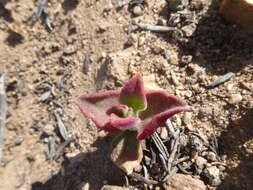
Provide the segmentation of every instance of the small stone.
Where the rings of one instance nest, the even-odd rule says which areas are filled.
[[[154,53],[157,54],[161,54],[163,52],[163,48],[161,46],[157,45],[152,48]]]
[[[51,136],[54,134],[54,129],[55,129],[53,125],[49,124],[48,124],[44,126],[43,131],[46,135]]]
[[[180,84],[180,83],[176,75],[172,72],[171,73],[171,77],[172,81],[175,86],[179,86]]]
[[[123,8],[127,3],[123,0],[119,0],[118,2],[118,6],[119,8]]]
[[[205,158],[198,156],[195,161],[195,163],[198,167],[199,168],[202,170],[205,166],[207,164],[207,160]]]
[[[110,11],[113,9],[113,5],[111,1],[109,1],[106,8],[105,7],[105,11],[109,12]]]
[[[65,56],[71,55],[75,53],[76,51],[76,47],[71,45],[69,46],[67,46],[64,50],[64,52],[63,52]]]
[[[140,165],[134,168],[134,170],[135,172],[140,173],[142,170],[142,166]]]
[[[110,26],[111,26],[109,22],[103,21],[102,21],[98,22],[99,33],[100,32],[104,32],[108,30],[109,30]]]
[[[16,146],[21,145],[24,140],[22,137],[17,137],[14,142],[14,143]]]
[[[222,165],[220,165],[219,164],[218,169],[222,172],[226,170],[226,167]]]
[[[178,65],[179,63],[178,54],[174,51],[169,51],[168,49],[168,56],[165,56],[168,58],[166,58],[170,64],[174,65]]]
[[[206,190],[206,186],[205,186],[204,182],[198,179],[193,178],[189,175],[179,174],[177,174],[163,184],[164,189],[167,190]]]
[[[204,148],[203,141],[198,137],[194,135],[191,135],[190,138],[191,147],[194,149],[191,151],[195,151],[194,150],[198,152],[202,152]]]
[[[105,185],[100,189],[103,190],[128,190],[128,188],[121,187],[119,186],[109,185]]]
[[[243,97],[242,98],[241,94],[237,93],[239,94],[232,94],[230,97],[230,101],[228,101],[232,104],[237,104],[242,101]]]
[[[206,158],[210,161],[214,161],[212,162],[217,161],[217,157],[215,153],[211,151],[208,151],[206,155]]]
[[[138,41],[138,46],[140,46],[140,47],[144,45],[146,40],[145,37],[144,38],[143,36],[139,38]]]
[[[182,27],[181,29],[185,34],[188,38],[189,37],[192,36],[195,31],[197,27],[195,23],[193,23]]]
[[[132,11],[135,16],[141,16],[143,13],[143,8],[141,6],[137,5],[138,6],[134,6]]]
[[[229,83],[228,85],[227,83],[227,89],[230,93],[234,88],[234,84]]]
[[[98,132],[98,136],[101,137],[105,137],[107,134],[107,132],[103,130],[102,130]]]
[[[85,183],[83,187],[82,186],[82,190],[90,190],[90,186],[89,183]]]
[[[167,20],[162,18],[159,18],[158,21],[158,25],[166,26],[167,24]]]
[[[215,186],[216,186],[221,182],[220,179],[220,170],[215,166],[210,166],[208,167],[204,170],[204,173],[206,177],[207,177],[210,184],[210,185]]]
[[[184,124],[188,125],[191,124],[192,113],[190,112],[185,112],[183,118],[183,120]]]
[[[113,53],[107,55],[107,59],[105,61],[106,64],[106,61],[109,61],[108,67],[107,71],[106,76],[112,77],[118,81],[120,83],[122,83],[128,79],[127,70],[128,72],[128,64],[120,64],[126,62],[129,58],[130,55],[131,57],[131,52],[129,51],[123,51],[119,52]],[[130,65],[129,66],[130,68]]]
[[[106,58],[107,55],[106,52],[101,52],[101,56],[102,58]]]
[[[222,182],[220,178],[215,178],[215,180],[214,178],[210,184],[212,186],[216,187],[220,185],[221,185]]]
[[[149,158],[149,157],[145,155],[144,158],[145,163],[148,167],[151,163],[151,158]]]

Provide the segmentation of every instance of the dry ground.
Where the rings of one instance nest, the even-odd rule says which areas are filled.
[[[150,24],[166,24],[170,17],[166,1],[154,0],[143,2],[144,8],[143,15],[134,17],[127,4],[120,9],[117,0],[96,1],[92,0],[68,0],[50,1],[47,7],[46,12],[54,28],[52,32],[48,32],[43,18],[34,23],[28,22],[28,18],[36,11],[40,1],[22,0],[12,0],[0,5],[0,72],[7,72],[6,83],[7,100],[9,107],[5,133],[4,162],[0,169],[0,190],[29,189],[35,190],[42,189],[78,189],[85,183],[89,183],[91,189],[97,190],[104,184],[120,184],[124,183],[123,177],[106,156],[109,149],[110,137],[104,131],[99,131],[81,116],[74,102],[76,97],[82,93],[116,88],[122,84],[127,78],[136,73],[141,73],[153,86],[162,88],[185,99],[192,107],[191,118],[185,118],[183,114],[173,118],[174,126],[187,128],[191,130],[216,135],[220,143],[220,153],[228,166],[223,178],[223,184],[216,189],[253,189],[253,93],[252,66],[253,50],[252,36],[241,32],[239,27],[224,21],[217,13],[217,0],[192,0],[186,10],[194,11],[197,28],[189,36],[181,37],[174,33],[157,34],[139,30],[133,25],[133,21]],[[67,128],[69,134],[74,140],[64,152],[57,161],[48,159],[47,153],[49,140],[55,139],[56,149],[63,141],[52,131],[48,132],[45,126],[56,126],[55,112],[61,117]],[[212,89],[207,88],[211,82],[227,72],[234,72],[235,76],[224,84]],[[180,27],[187,25],[184,18],[176,25]],[[233,94],[242,96],[238,99],[233,99]],[[46,94],[49,90],[51,88],[50,94]],[[169,56],[164,54],[165,50]]]

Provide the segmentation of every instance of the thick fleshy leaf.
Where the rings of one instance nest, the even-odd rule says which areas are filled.
[[[105,130],[113,133],[117,133],[121,131],[120,130],[111,126],[110,121],[110,115],[115,112],[117,112],[117,107],[121,105],[120,104],[118,100],[120,91],[116,90],[117,91],[109,91],[90,94],[81,95],[81,96],[77,98],[77,104],[79,108],[85,117],[89,118],[94,122],[96,126]]]
[[[142,148],[140,143],[141,142],[137,140],[136,135],[137,137],[137,132],[135,131],[124,131],[124,132],[115,137],[114,141],[112,143],[112,151],[110,156],[112,161],[120,168],[128,174],[132,173],[134,168],[138,166],[139,166],[143,156]]]
[[[142,76],[137,75],[132,78],[125,84],[121,90],[120,95],[120,102],[132,108],[134,112],[135,112],[146,109],[147,104],[146,101],[145,93],[144,88],[143,81],[141,77]]]
[[[140,140],[144,139],[148,137],[153,134],[155,130],[159,127],[163,127],[164,126],[167,119],[180,112],[186,111],[189,109],[186,102],[183,100],[175,96],[167,94],[166,92],[162,91],[147,91],[146,93],[147,101],[147,105],[148,105],[147,109],[141,112],[139,116],[143,122],[142,123],[139,129],[137,139]]]
[[[138,125],[141,121],[139,118],[135,117],[122,118],[117,116],[118,115],[112,114],[110,116],[110,123],[112,126],[121,130],[125,130],[130,128],[131,127]]]

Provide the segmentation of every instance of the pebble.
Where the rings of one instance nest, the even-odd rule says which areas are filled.
[[[177,174],[163,184],[164,189],[167,190],[206,190],[206,187],[203,181],[194,178],[189,175],[179,174]]]
[[[162,18],[159,18],[158,21],[158,25],[166,26],[167,24],[167,20]]]
[[[145,164],[148,166],[151,164],[151,158],[147,157],[149,156],[144,155]]]
[[[85,183],[83,187],[82,186],[82,190],[89,190],[90,188],[90,187],[89,183]]]
[[[217,161],[217,157],[215,153],[211,151],[208,151],[206,155],[206,158],[210,161],[214,161],[212,162]]]
[[[195,161],[195,163],[198,167],[198,168],[202,170],[205,166],[207,164],[207,160],[205,158],[198,156]]]
[[[202,152],[204,147],[202,140],[198,137],[194,135],[190,136],[190,139],[191,147],[198,152]]]
[[[48,124],[44,126],[43,131],[43,132],[49,136],[52,136],[54,133],[54,129],[55,129],[53,125],[49,124]]]
[[[219,164],[218,169],[222,172],[226,170],[226,167],[222,165],[220,165]]]
[[[75,46],[69,45],[71,46],[68,46],[65,48],[63,53],[65,54],[63,55],[69,56],[67,55],[72,55],[73,54],[77,51]]]
[[[215,166],[211,166],[207,167],[204,171],[205,176],[208,178],[210,185],[215,186],[219,185],[221,183],[220,176],[220,170]]]
[[[134,168],[134,170],[135,172],[140,173],[142,170],[142,166],[140,165]]]
[[[127,3],[123,0],[119,0],[118,2],[118,6],[119,8],[123,8]]]
[[[179,80],[178,79],[174,72],[171,72],[171,77],[172,81],[175,86],[179,86],[180,84]]]
[[[158,45],[156,45],[152,48],[154,53],[157,54],[161,54],[163,52],[163,48],[160,46]]]
[[[134,6],[132,11],[135,16],[141,16],[143,13],[143,8],[141,6],[137,5],[135,6]]]
[[[230,102],[232,104],[237,104],[242,101],[243,98],[240,93],[236,93],[238,94],[232,94],[230,97],[229,103]]]
[[[183,116],[183,122],[186,126],[188,130],[193,131],[194,129],[191,123],[192,113],[190,112],[185,112]]]
[[[17,137],[14,142],[15,146],[21,145],[24,140],[22,137]]]
[[[188,38],[189,37],[192,36],[195,31],[197,27],[195,23],[192,23],[188,25],[182,27],[181,29],[185,34]]]
[[[229,83],[229,85],[228,83],[226,87],[229,92],[233,91],[234,87],[234,84]]]
[[[140,47],[144,45],[146,40],[146,38],[144,37],[140,37],[138,40],[138,46],[140,46]]]

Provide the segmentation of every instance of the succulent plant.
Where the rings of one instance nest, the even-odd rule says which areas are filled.
[[[112,149],[111,158],[113,162],[127,173],[131,173],[134,167],[138,165],[142,158],[142,151],[140,141],[148,137],[154,133],[158,127],[164,127],[167,119],[180,112],[187,111],[188,107],[185,101],[175,96],[167,94],[165,91],[159,90],[144,90],[144,85],[141,76],[137,75],[132,78],[127,82],[124,85],[121,89],[82,95],[78,97],[77,104],[84,116],[91,119],[97,127],[112,133],[119,134],[112,143]]]

